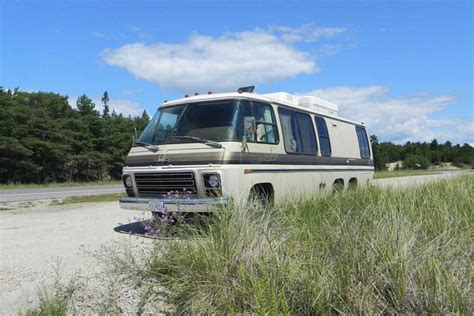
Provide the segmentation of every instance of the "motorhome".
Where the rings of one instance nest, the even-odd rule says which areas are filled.
[[[212,210],[214,206],[258,200],[267,203],[278,203],[290,198],[313,195],[322,192],[334,192],[366,185],[371,181],[374,169],[372,152],[366,127],[361,123],[339,117],[337,104],[312,96],[297,96],[282,92],[263,94],[253,93],[253,87],[244,87],[232,93],[212,93],[190,96],[161,104],[147,126],[135,142],[128,155],[123,170],[123,181],[128,196],[120,200],[121,208],[154,211],[157,205],[181,212],[204,212]]]

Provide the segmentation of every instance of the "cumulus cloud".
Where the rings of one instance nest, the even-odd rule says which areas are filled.
[[[341,34],[347,31],[345,28],[337,27],[320,27],[316,26],[312,23],[304,24],[298,27],[278,26],[273,26],[268,29],[274,33],[279,34],[283,40],[290,42],[314,42],[324,37],[333,37]]]
[[[471,117],[460,119],[448,119],[433,118],[433,114],[444,110],[456,101],[452,95],[442,95],[434,96],[422,93],[390,97],[388,87],[375,85],[364,87],[352,87],[342,86],[315,90],[301,94],[317,96],[338,103],[340,116],[349,118],[359,122],[363,122],[369,127],[369,133],[378,135],[380,139],[402,143],[408,141],[429,141],[435,138],[442,141],[448,140],[458,143],[474,143],[474,124]]]
[[[298,41],[314,41],[322,37],[335,36],[345,31],[341,28],[319,28],[308,24],[298,28],[276,26],[266,29],[256,29],[252,31],[233,33],[227,33],[218,37],[193,34],[184,43],[159,43],[152,45],[140,43],[129,44],[116,49],[109,49],[102,52],[102,58],[107,64],[125,68],[138,79],[143,79],[156,83],[163,89],[182,92],[205,91],[209,90],[216,91],[233,90],[242,85],[266,83],[286,79],[293,76],[318,72],[319,68],[315,61],[315,56],[295,48],[292,43]]]
[[[109,106],[111,113],[114,109],[117,113],[121,113],[126,116],[130,115],[133,116],[140,116],[145,108],[145,107],[138,103],[134,101],[124,99],[120,99],[110,98],[109,105]],[[97,104],[101,104],[100,100],[101,99],[93,101]],[[101,110],[103,109],[102,105],[100,105]]]

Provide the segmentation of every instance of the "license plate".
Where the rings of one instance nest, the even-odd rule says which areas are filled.
[[[149,208],[151,212],[160,212],[162,211],[164,207],[164,202],[162,201],[152,200],[150,201],[149,202]]]

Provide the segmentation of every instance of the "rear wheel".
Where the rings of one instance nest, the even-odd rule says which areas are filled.
[[[338,195],[342,194],[344,187],[344,181],[342,179],[338,179],[334,181],[332,193],[335,196],[340,196]]]
[[[351,178],[348,183],[348,191],[352,191],[356,189],[357,187],[357,178]]]

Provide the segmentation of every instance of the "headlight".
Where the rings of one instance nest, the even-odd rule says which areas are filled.
[[[204,175],[203,173],[203,178],[206,191],[206,195],[210,197],[217,197],[221,195],[221,182],[220,175],[217,173],[205,173]]]
[[[220,183],[219,179],[217,175],[210,175],[208,179],[208,183],[210,187],[214,188],[218,187]]]
[[[132,179],[130,175],[124,175],[123,180],[124,184],[126,188],[131,188],[133,187],[133,183]]]

